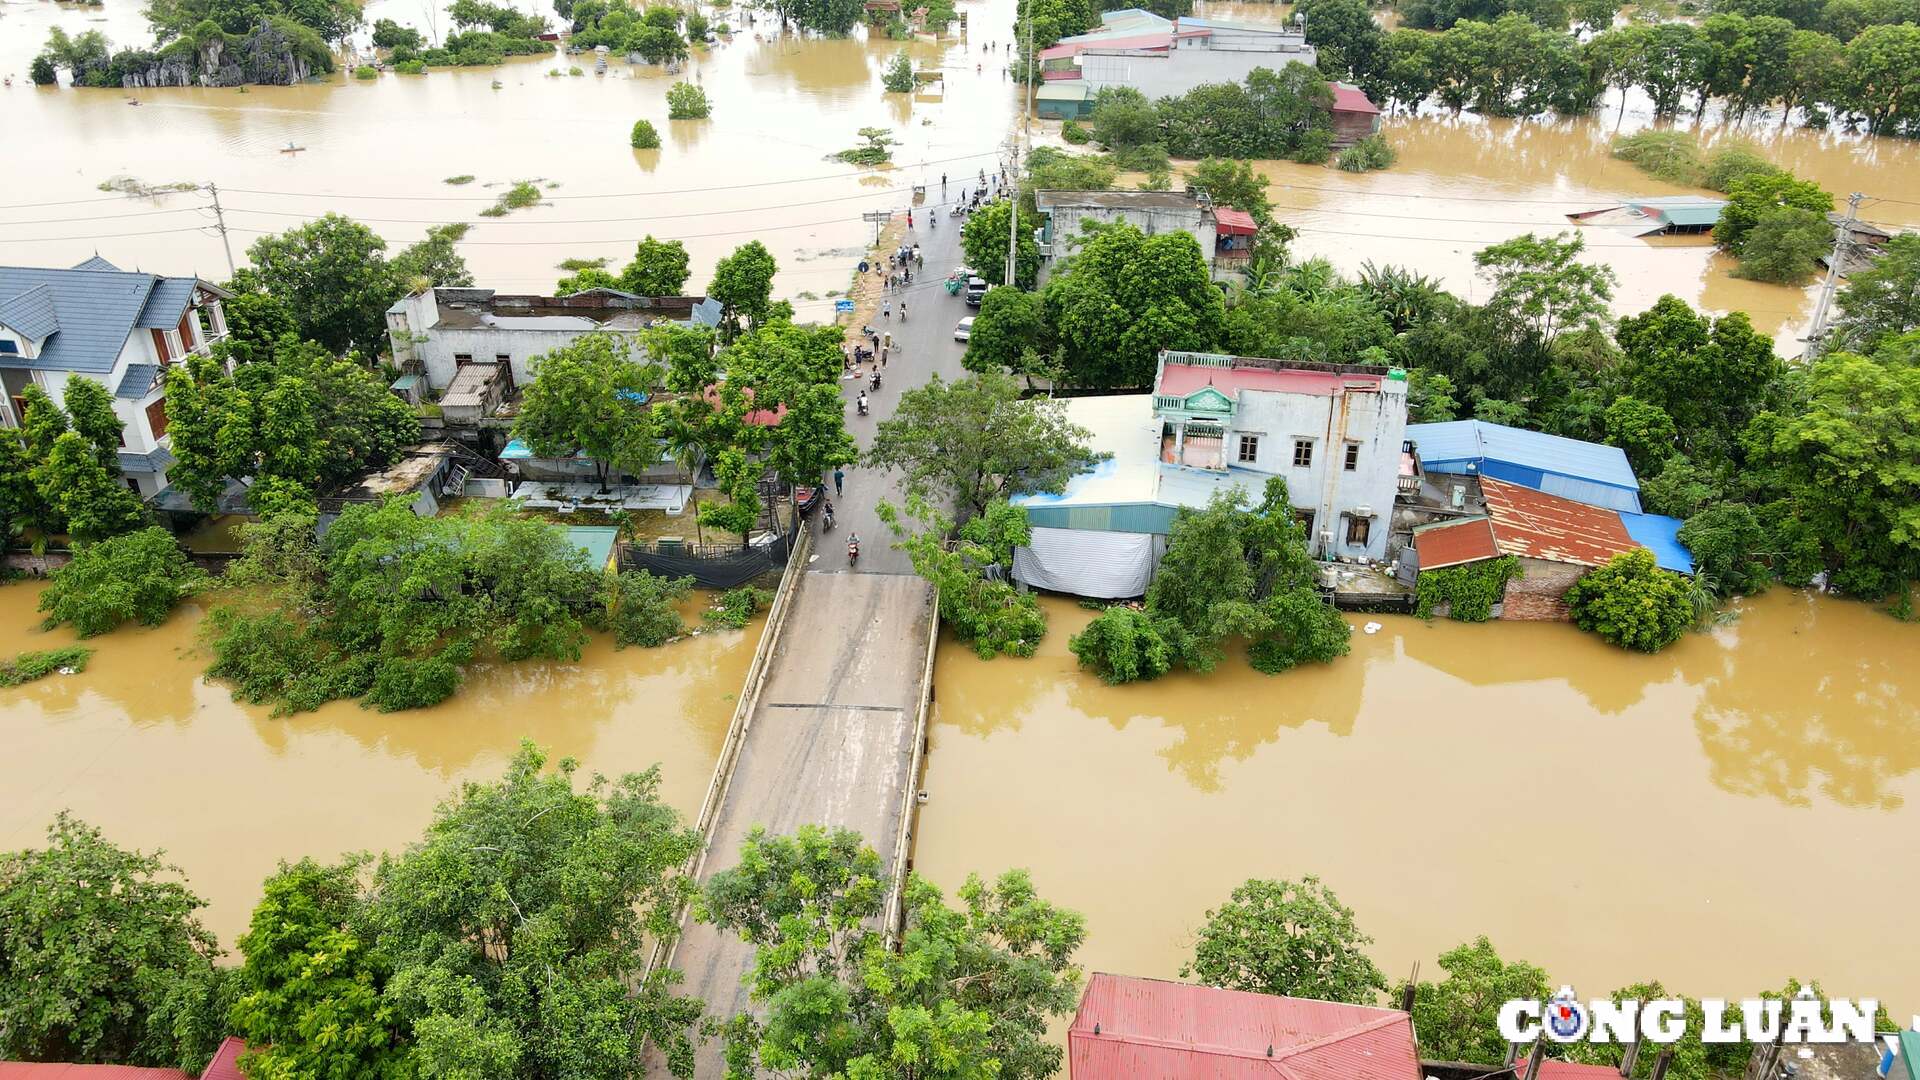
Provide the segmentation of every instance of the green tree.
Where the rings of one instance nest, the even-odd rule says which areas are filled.
[[[1047,331],[1040,296],[1014,288],[989,289],[983,299],[969,336],[963,364],[968,371],[979,373],[1022,370],[1024,355],[1030,350],[1047,352]]]
[[[1021,210],[1016,234],[1010,217],[1014,206],[1008,199],[1001,199],[987,204],[969,216],[962,228],[962,246],[969,264],[977,275],[993,285],[1006,285],[1007,255],[1010,241],[1016,242],[1015,284],[1022,289],[1032,289],[1037,278],[1040,259],[1039,244],[1033,233],[1042,224],[1037,217]]]
[[[635,30],[629,41],[630,48],[649,64],[666,64],[684,59],[689,53],[688,43],[675,28],[655,25],[642,25]],[[691,112],[675,98],[691,95],[675,95],[672,91],[691,84],[679,83],[669,92],[670,120],[703,117],[706,112]]]
[[[1246,160],[1229,160],[1218,158],[1209,158],[1197,163],[1186,176],[1187,185],[1210,194],[1215,205],[1242,210],[1249,213],[1263,228],[1272,224],[1271,203],[1267,193],[1268,180],[1254,170]]]
[[[1448,976],[1438,983],[1424,982],[1416,984],[1412,1018],[1420,1037],[1420,1056],[1430,1060],[1499,1062],[1508,1048],[1498,1033],[1497,1012],[1506,1001],[1518,998],[1545,1000],[1551,995],[1545,970],[1520,960],[1503,961],[1488,938],[1483,936],[1439,956],[1438,963]]]
[[[1320,49],[1320,68],[1329,74],[1352,79],[1365,79],[1375,70],[1384,35],[1364,0],[1306,0],[1295,9],[1296,15],[1303,17],[1306,41]]]
[[[1566,598],[1576,625],[1622,647],[1650,653],[1659,651],[1683,637],[1694,617],[1685,581],[1679,576],[1660,569],[1647,549],[1637,549],[1614,556],[1607,564],[1589,571],[1567,591]]]
[[[657,297],[682,295],[689,275],[689,256],[682,242],[678,240],[657,241],[649,234],[637,245],[634,257],[623,270],[619,278],[619,288],[642,296]]]
[[[1193,961],[1182,966],[1180,976],[1195,978],[1206,985],[1256,993],[1298,997],[1371,1006],[1387,987],[1385,977],[1364,951],[1372,939],[1361,933],[1350,910],[1314,875],[1298,881],[1250,879],[1233,890],[1229,902],[1216,910],[1209,910],[1197,936]]]
[[[717,357],[727,376],[716,390],[723,422],[710,437],[709,452],[718,452],[723,445],[736,445],[758,454],[788,484],[816,483],[827,469],[856,461],[859,451],[844,426],[845,402],[837,384],[843,363],[843,331],[837,327],[800,327],[778,318],[736,339]],[[750,415],[766,420],[777,415],[778,423],[748,423]]]
[[[1811,181],[1803,181],[1783,172],[1751,176],[1734,182],[1727,193],[1728,201],[1713,229],[1715,242],[1737,255],[1741,254],[1746,236],[1768,212],[1781,207],[1791,207],[1823,214],[1833,209],[1833,196]]]
[[[1586,245],[1583,236],[1539,237],[1530,233],[1477,251],[1473,259],[1481,274],[1494,288],[1485,306],[1545,343],[1550,343],[1562,332],[1582,328],[1596,328],[1604,324],[1616,277],[1611,268],[1578,261]]]
[[[1049,1022],[1072,1012],[1081,971],[1071,961],[1085,935],[1083,918],[1039,898],[1024,871],[1010,871],[991,883],[971,875],[959,891],[960,909],[950,908],[937,888],[913,874],[905,894],[906,929],[896,954],[875,926],[887,900],[881,858],[851,830],[803,826],[794,836],[773,836],[757,827],[744,842],[738,866],[712,876],[702,894],[699,917],[755,946],[755,960],[746,980],[762,1019],[743,1013],[726,1025],[726,1055],[731,1075],[758,1075],[762,1070],[800,1075],[868,1077],[909,1075],[937,1080],[1039,1080],[1058,1071],[1063,1050],[1045,1037]]]
[[[711,104],[703,88],[692,83],[678,82],[667,90],[666,98],[669,105],[669,120],[704,119],[711,116]]]
[[[967,516],[983,514],[992,502],[1026,492],[1063,491],[1069,478],[1096,458],[1086,442],[1090,433],[1068,421],[1062,403],[1040,399],[1023,399],[1012,377],[987,372],[949,383],[934,375],[928,383],[904,392],[892,416],[880,422],[864,463],[873,468],[901,470],[906,490],[931,502],[955,505]]]
[[[118,453],[122,437],[123,422],[113,413],[112,400],[103,384],[82,376],[72,376],[66,381],[64,393],[64,407],[70,418],[73,429],[91,444],[97,461],[110,477],[117,479],[121,476]]]
[[[1034,193],[1039,190],[1102,191],[1112,188],[1118,172],[1117,165],[1100,157],[1067,153],[1056,148],[1041,146],[1029,151],[1026,168],[1026,182],[1022,185],[1021,204],[1024,213],[1035,214]]]
[[[429,287],[472,287],[474,279],[464,260],[458,253],[456,245],[471,228],[464,222],[429,227],[423,239],[405,248],[389,262],[388,268],[392,281],[388,292],[393,299]]]
[[[105,633],[130,620],[150,627],[164,622],[176,604],[202,587],[206,576],[189,562],[168,530],[151,527],[79,547],[70,563],[53,571],[50,584],[39,599],[39,610],[48,613],[43,626],[71,625],[82,638]]]
[[[914,89],[916,84],[913,64],[911,58],[904,49],[895,54],[883,73],[883,87],[890,93],[908,93]]]
[[[1628,395],[1622,395],[1609,405],[1605,414],[1607,442],[1624,450],[1636,474],[1647,475],[1655,472],[1674,451],[1676,429],[1671,417],[1661,408]]]
[[[1118,152],[1162,141],[1160,118],[1152,103],[1139,91],[1131,87],[1116,86],[1103,88],[1094,97],[1089,118],[1090,133],[1094,141],[1108,150]]]
[[[1171,670],[1178,657],[1174,640],[1178,640],[1178,630],[1140,608],[1126,605],[1115,605],[1104,609],[1082,631],[1071,638],[1069,647],[1082,667],[1092,671],[1110,685],[1157,678]]]
[[[916,495],[908,497],[908,513],[923,524],[917,531],[909,530],[892,504],[881,502],[878,515],[899,539],[895,546],[907,553],[917,573],[935,587],[939,598],[938,615],[960,641],[970,644],[979,657],[987,660],[999,655],[1032,656],[1046,633],[1046,617],[1032,593],[1014,588],[1004,572],[988,577],[989,567],[1010,567],[1014,547],[1031,542],[1024,510],[1001,501],[993,503],[954,534],[952,520]]]
[[[1870,353],[1891,339],[1920,328],[1920,234],[1909,233],[1891,238],[1869,268],[1852,273],[1837,297],[1841,317],[1834,330],[1835,337],[1850,350]]]
[[[1867,28],[1845,45],[1846,62],[1841,76],[1841,97],[1848,109],[1865,117],[1870,135],[1920,129],[1920,26],[1906,22],[1895,25],[1880,25]]]
[[[1142,386],[1150,384],[1160,350],[1205,350],[1215,347],[1226,312],[1223,297],[1213,285],[1207,259],[1191,235],[1179,231],[1148,237],[1127,223],[1118,223],[1098,230],[1064,266],[1055,271],[1043,293],[1043,307],[1055,341],[1064,349],[1068,382],[1083,386]]]
[[[701,841],[660,798],[658,770],[593,781],[576,791],[571,758],[548,771],[546,754],[524,742],[501,781],[464,783],[458,795],[440,806],[422,841],[378,864],[366,921],[393,972],[383,997],[414,1037],[412,1057],[424,1076],[625,1076],[638,1072],[642,1047],[649,1040],[662,1051],[674,1076],[692,1075],[692,1031],[703,1005],[668,992],[673,977],[667,970],[645,971],[645,949],[651,940],[671,936],[690,886],[678,871]]]
[[[1804,284],[1820,271],[1820,260],[1831,249],[1833,230],[1822,214],[1794,207],[1780,207],[1765,211],[1742,238],[1739,251],[1740,264],[1733,274],[1738,277],[1780,284]]]
[[[78,432],[69,431],[56,438],[46,460],[32,468],[31,475],[44,500],[60,514],[72,539],[82,542],[98,540],[139,529],[147,520],[141,500],[99,462],[94,447]]]
[[[338,354],[354,348],[377,353],[386,340],[385,310],[397,296],[392,275],[384,257],[386,242],[367,227],[333,212],[316,220],[255,241],[247,250],[255,277],[267,292],[283,302],[297,323],[301,336],[316,341]]]
[[[738,331],[743,318],[748,328],[756,328],[768,318],[771,308],[772,281],[778,270],[777,261],[760,241],[754,240],[740,246],[717,262],[708,293],[723,305],[729,341]]]
[[[1705,509],[1689,517],[1679,531],[1679,540],[1693,557],[1696,581],[1710,582],[1718,592],[1735,595],[1757,592],[1766,586],[1771,572],[1763,559],[1771,540],[1751,507],[1743,503],[1723,503]]]
[[[635,360],[626,341],[608,334],[589,334],[576,339],[534,360],[535,379],[525,390],[513,431],[539,457],[565,458],[581,452],[592,461],[601,492],[609,490],[609,477],[627,471],[640,472],[658,459],[658,441],[647,405],[648,392],[657,380],[657,369]]]
[[[642,119],[635,122],[630,135],[630,144],[633,149],[656,150],[660,148],[661,142],[659,135],[651,121]]]
[[[121,1064],[200,1070],[208,1061],[222,1034],[218,1017],[224,1005],[223,975],[213,962],[220,950],[194,914],[205,903],[174,877],[179,871],[159,857],[117,847],[93,827],[62,812],[47,829],[48,846],[0,854],[0,998],[4,998],[6,1022],[0,1025],[0,1054],[13,1060]]]
[[[399,1025],[395,1007],[382,997],[392,973],[376,954],[362,921],[366,899],[360,878],[366,859],[355,857],[329,867],[309,858],[285,864],[263,884],[263,894],[237,944],[246,961],[236,975],[238,997],[231,1012],[232,1031],[250,1044],[245,1071],[262,1080],[291,1080],[298,1077],[366,1077],[381,1080],[406,1080],[418,1074],[407,1054],[411,1038]]]
[[[1348,654],[1351,646],[1351,628],[1332,605],[1311,588],[1295,587],[1276,591],[1259,604],[1261,626],[1249,637],[1248,662],[1256,670],[1269,675],[1282,673],[1304,663],[1326,663]]]
[[[1620,319],[1615,335],[1623,354],[1618,370],[1627,392],[1639,401],[1666,411],[1674,423],[1679,448],[1695,457],[1723,458],[1730,453],[1741,432],[1775,392],[1784,369],[1768,337],[1756,332],[1743,312],[1715,318],[1694,312],[1686,302],[1667,294],[1641,315]]]
[[[609,622],[617,647],[632,645],[657,647],[683,634],[687,630],[677,607],[691,594],[693,579],[689,577],[676,579],[641,571],[622,571],[610,584],[608,591]]]

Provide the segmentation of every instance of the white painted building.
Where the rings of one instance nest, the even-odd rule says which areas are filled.
[[[130,486],[145,499],[167,487],[166,470],[173,460],[169,447],[163,378],[166,367],[203,352],[228,332],[221,301],[230,294],[196,278],[122,271],[97,255],[70,269],[0,266],[0,408],[0,426],[20,426],[27,386],[37,385],[64,408],[68,384],[74,379],[90,379],[106,387],[122,427],[121,469]]]
[[[1182,231],[1194,236],[1204,257],[1211,259],[1217,245],[1217,229],[1212,204],[1204,194],[1193,192],[1040,190],[1035,193],[1036,208],[1046,220],[1043,234],[1046,244],[1042,254],[1054,261],[1072,254],[1085,239],[1082,222],[1111,223],[1124,220],[1149,236]]]
[[[512,387],[524,387],[534,376],[531,361],[583,335],[596,332],[635,332],[657,324],[718,326],[721,304],[705,297],[645,297],[610,289],[594,289],[564,297],[501,294],[487,288],[431,288],[396,301],[385,314],[394,361],[404,370],[421,370],[434,391],[446,391],[460,367],[470,363],[502,363],[510,370]]]
[[[1151,100],[1184,94],[1205,83],[1241,83],[1256,69],[1278,70],[1289,63],[1316,64],[1318,51],[1300,33],[1268,27],[1243,26],[1187,17],[1178,19],[1165,47],[1135,46],[1123,41],[1110,44],[1091,43],[1078,51],[1081,78],[1094,93],[1108,86],[1127,86],[1137,89]]]
[[[1034,587],[1104,599],[1142,595],[1152,577],[1178,508],[1203,506],[1217,491],[1236,490],[1256,502],[1270,477],[1284,477],[1290,501],[1306,527],[1309,550],[1320,560],[1385,561],[1406,421],[1405,373],[1372,366],[1299,363],[1211,354],[1166,352],[1161,356],[1153,395],[1069,399],[1069,417],[1094,433],[1093,449],[1113,455],[1072,480],[1064,493],[1024,495],[1012,500],[1026,509],[1034,538],[1015,554],[1015,577]]]

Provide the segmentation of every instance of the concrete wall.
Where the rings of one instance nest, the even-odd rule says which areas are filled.
[[[1563,598],[1566,591],[1588,571],[1589,567],[1522,557],[1517,560],[1525,576],[1510,580],[1506,588],[1501,618],[1509,620],[1542,621],[1565,621],[1570,619],[1570,612]]]
[[[1052,224],[1048,256],[1056,260],[1074,253],[1085,237],[1081,223],[1086,220],[1102,223],[1126,221],[1150,236],[1182,231],[1194,236],[1199,245],[1203,258],[1211,259],[1216,241],[1216,226],[1210,214],[1203,212],[1197,205],[1190,208],[1107,208],[1062,206],[1051,209]]]
[[[592,331],[475,328],[453,329],[434,326],[439,314],[431,290],[405,299],[400,310],[386,313],[390,344],[397,364],[416,360],[423,366],[429,386],[437,391],[445,390],[454,377],[460,354],[480,363],[508,362],[515,386],[526,387],[533,379],[533,360]]]
[[[1108,86],[1132,86],[1152,100],[1183,94],[1202,84],[1241,82],[1256,68],[1277,70],[1289,63],[1315,64],[1318,53],[1309,45],[1293,51],[1239,49],[1223,41],[1210,48],[1205,39],[1183,39],[1164,54],[1104,54],[1084,51],[1079,58],[1083,79],[1094,93]],[[1271,42],[1275,35],[1261,35]],[[1252,45],[1236,40],[1231,44]]]
[[[1342,432],[1341,397],[1243,391],[1223,447],[1226,465],[1285,477],[1291,502],[1297,509],[1314,511],[1313,535],[1308,538],[1311,551],[1326,557],[1387,559],[1406,407],[1405,382],[1385,379],[1381,390],[1345,394],[1346,408]],[[1374,514],[1365,545],[1347,543],[1347,516],[1362,507]],[[1294,466],[1295,443],[1302,439],[1312,444],[1311,466]],[[1240,461],[1241,436],[1257,437],[1253,461]],[[1345,468],[1346,445],[1358,446],[1354,470]]]

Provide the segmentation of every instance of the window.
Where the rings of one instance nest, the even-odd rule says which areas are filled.
[[[1349,546],[1365,546],[1369,543],[1371,519],[1362,517],[1349,517],[1347,521],[1346,542]]]
[[[456,365],[468,364],[474,360],[471,353],[455,353],[454,358]]]
[[[1357,471],[1360,448],[1358,443],[1348,442],[1345,447],[1345,453],[1344,470],[1350,472]]]
[[[147,406],[145,411],[153,440],[157,440],[165,435],[168,425],[165,398],[153,402]]]
[[[496,356],[496,363],[503,364],[508,364],[511,360],[510,354],[502,353],[498,353]]]
[[[1306,439],[1297,439],[1294,444],[1293,465],[1297,468],[1308,468],[1312,467],[1313,449],[1313,441]]]
[[[1237,461],[1244,463],[1251,463],[1257,461],[1259,441],[1259,435],[1240,435],[1237,454]]]
[[[17,354],[19,351],[18,344],[10,340],[0,339],[0,354]]]

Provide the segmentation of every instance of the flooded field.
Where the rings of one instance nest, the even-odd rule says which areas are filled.
[[[126,628],[89,641],[97,650],[87,671],[1,691],[0,851],[39,845],[55,812],[68,808],[122,845],[164,849],[210,905],[205,920],[228,948],[247,922],[262,880],[281,859],[396,848],[421,835],[434,806],[466,779],[497,777],[523,737],[582,762],[583,777],[597,771],[612,775],[662,765],[662,795],[691,821],[699,807],[762,626],[710,634],[660,648],[615,650],[606,636],[596,636],[578,664],[515,663],[473,673],[455,697],[433,709],[384,715],[345,701],[283,719],[232,701],[225,687],[200,680],[206,659],[193,649],[201,611],[187,607],[157,629]],[[41,585],[0,585],[0,656],[72,643],[70,631],[38,632],[35,608]]]
[[[1914,839],[1920,823],[1920,631],[1865,606],[1781,590],[1741,605],[1739,620],[1650,658],[1617,650],[1568,626],[1447,623],[1392,617],[1338,662],[1267,679],[1232,659],[1211,676],[1173,676],[1145,686],[1110,688],[1077,669],[1067,639],[1091,617],[1072,603],[1048,601],[1051,630],[1038,658],[985,662],[947,641],[936,669],[937,706],[915,866],[947,888],[970,872],[1029,866],[1043,894],[1087,914],[1086,968],[1171,978],[1191,952],[1193,930],[1244,878],[1319,875],[1355,910],[1381,968],[1397,980],[1416,962],[1434,979],[1436,954],[1484,932],[1508,956],[1526,957],[1585,995],[1656,977],[1686,994],[1735,996],[1815,976],[1830,994],[1879,996],[1898,1017],[1920,1006],[1920,946],[1887,931],[1908,919],[1920,875]]]
[[[9,133],[36,145],[36,168],[0,176],[0,263],[70,265],[97,251],[123,266],[225,279],[226,261],[206,197],[196,193],[133,200],[101,193],[96,185],[111,178],[219,184],[237,260],[255,238],[333,210],[371,224],[397,248],[443,221],[475,224],[460,248],[479,284],[516,292],[550,290],[566,257],[610,257],[616,272],[644,235],[684,240],[691,256],[691,288],[703,289],[715,260],[747,240],[761,239],[781,263],[775,295],[820,297],[796,303],[800,316],[825,320],[873,231],[862,211],[906,208],[912,184],[996,168],[1016,98],[998,63],[976,74],[981,44],[1011,22],[1012,0],[963,4],[978,32],[975,43],[802,38],[744,26],[720,45],[695,53],[680,77],[615,57],[606,76],[593,75],[593,55],[525,57],[499,67],[451,69],[358,82],[342,72],[307,86],[216,89],[82,90],[33,87],[24,73],[52,27],[101,30],[118,45],[150,40],[138,3],[86,9],[39,0],[0,2],[0,70],[14,76],[0,98]],[[882,66],[904,46],[919,66],[944,72],[944,92],[886,95],[879,82]],[[862,126],[890,127],[896,140],[893,169],[858,169],[829,157],[858,144]],[[668,122],[664,96],[677,77],[699,82],[714,103],[711,120]],[[536,178],[547,188],[547,203],[496,220],[477,217],[511,181]],[[371,0],[365,18],[389,17],[427,29],[420,0]],[[654,120],[664,144],[657,152],[629,149],[629,130],[642,117]],[[477,176],[471,186],[448,186],[445,177]]]

